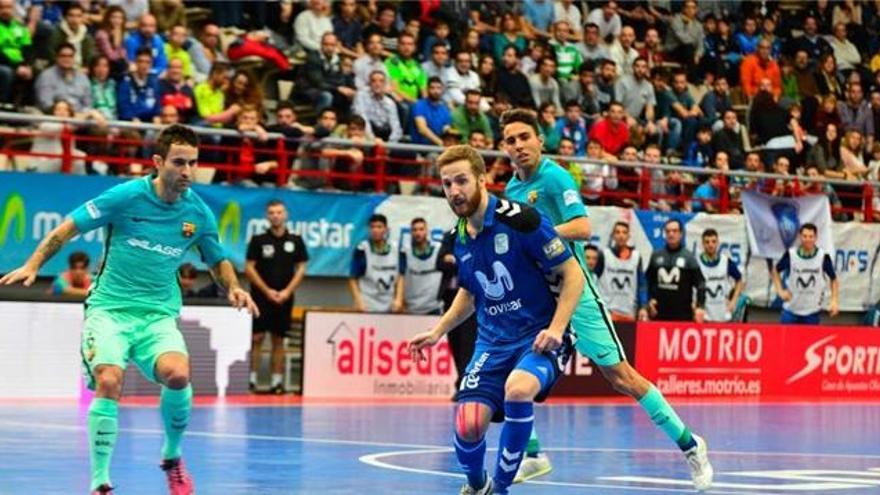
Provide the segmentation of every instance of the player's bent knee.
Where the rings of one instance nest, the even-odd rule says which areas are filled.
[[[457,437],[464,441],[472,443],[481,440],[487,431],[491,415],[488,407],[482,404],[473,402],[467,402],[459,405],[456,412],[455,429]]]
[[[541,388],[541,384],[537,377],[529,373],[520,371],[514,371],[505,383],[505,401],[524,402],[532,401],[538,394]]]
[[[176,370],[163,377],[163,383],[169,388],[178,390],[181,389],[186,388],[190,380],[188,370]]]
[[[95,379],[95,389],[97,396],[101,397],[117,399],[121,397],[121,392],[123,381],[123,374],[122,370],[114,366],[99,366],[95,372],[94,381]]]

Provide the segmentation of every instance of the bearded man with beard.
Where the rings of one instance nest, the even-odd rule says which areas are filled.
[[[458,268],[459,290],[452,305],[433,329],[410,339],[410,350],[416,362],[423,358],[422,349],[432,346],[475,311],[478,327],[475,351],[456,396],[457,406],[454,442],[456,456],[468,479],[460,493],[482,495],[492,493],[506,494],[524,454],[534,419],[533,403],[544,399],[562,372],[573,347],[567,325],[584,289],[584,275],[547,218],[528,206],[488,195],[485,164],[475,149],[466,145],[451,146],[437,160],[444,192],[451,208],[459,218],[455,231],[454,257]],[[485,434],[492,419],[504,422],[498,448],[497,467],[492,478],[487,477],[484,467],[486,448]]]

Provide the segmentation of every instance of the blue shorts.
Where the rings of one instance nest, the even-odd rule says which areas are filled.
[[[532,351],[534,338],[524,339],[522,343],[505,349],[500,349],[494,345],[478,340],[472,358],[467,367],[455,398],[456,402],[477,402],[487,405],[493,412],[493,422],[502,422],[504,413],[505,383],[511,372],[518,369],[529,373],[537,377],[541,384],[541,389],[534,402],[542,402],[547,396],[564,369],[573,351],[573,337],[567,329],[563,340],[563,344],[559,349],[539,354]]]
[[[787,310],[783,310],[781,315],[780,322],[784,324],[799,324],[818,325],[820,322],[820,311],[809,315],[797,315]]]

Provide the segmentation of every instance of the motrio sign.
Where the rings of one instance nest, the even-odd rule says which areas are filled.
[[[793,326],[745,324],[709,324],[652,322],[639,324],[636,333],[636,362],[640,371],[667,396],[714,397],[800,398],[805,400],[820,399],[880,399],[880,333],[864,327]]]

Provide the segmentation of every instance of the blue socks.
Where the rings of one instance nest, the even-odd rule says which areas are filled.
[[[647,413],[654,424],[660,429],[672,440],[678,445],[681,450],[686,451],[697,445],[689,429],[685,426],[680,418],[662,394],[656,387],[652,385],[648,392],[638,401],[641,406]]]
[[[505,420],[501,434],[496,472],[494,477],[495,485],[495,493],[506,494],[508,488],[512,483],[521,462],[533,428],[534,418],[533,402],[517,402],[505,401]]]
[[[486,481],[484,466],[486,447],[485,437],[476,442],[468,442],[462,439],[456,434],[454,438],[455,453],[460,464],[467,478],[468,484],[475,489],[479,489],[483,487]]]

